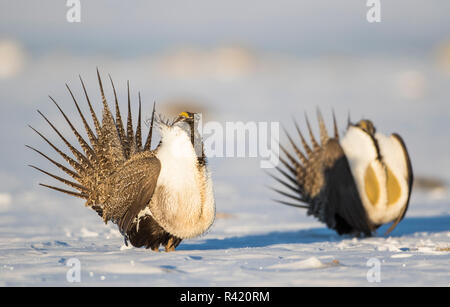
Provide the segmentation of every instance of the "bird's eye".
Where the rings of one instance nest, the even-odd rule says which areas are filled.
[[[358,122],[357,126],[358,126],[363,130],[372,135],[375,134],[376,130],[371,121],[367,120],[362,120]]]
[[[189,118],[190,117],[188,113],[186,112],[181,112],[179,115],[179,117]]]
[[[368,121],[362,121],[361,120],[360,125],[363,130],[369,131],[369,126],[367,122]]]

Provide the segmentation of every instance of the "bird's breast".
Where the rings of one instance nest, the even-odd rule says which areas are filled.
[[[178,147],[166,146],[158,151],[157,156],[161,163],[161,170],[157,182],[155,192],[150,203],[150,209],[156,221],[168,232],[180,238],[187,238],[196,236],[208,229],[214,219],[214,201],[212,195],[212,189],[205,171],[197,166],[197,158],[191,144],[189,149],[185,143],[178,143]]]
[[[393,138],[377,133],[373,139],[368,134],[357,128],[351,127],[341,141],[341,145],[350,164],[351,170],[357,186],[360,197],[370,221],[375,224],[382,224],[390,222],[397,218],[406,204],[408,192],[408,186],[406,180],[406,162],[402,154],[401,148]]]

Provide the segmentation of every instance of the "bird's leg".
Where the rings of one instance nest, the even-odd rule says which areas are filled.
[[[175,251],[175,247],[173,246],[166,245],[165,247],[165,251],[167,252],[171,252]]]
[[[166,252],[170,252],[175,251],[174,242],[173,243],[173,239],[172,237],[170,238],[169,239],[166,245],[165,246],[165,250]]]
[[[159,246],[154,247],[150,248],[153,250],[151,251],[158,252],[159,252]]]

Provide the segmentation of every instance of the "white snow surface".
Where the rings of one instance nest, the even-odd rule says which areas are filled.
[[[85,208],[76,201],[53,200],[42,209],[39,204],[49,201],[53,196],[37,194],[34,200],[26,205],[27,213],[15,210],[1,216],[0,265],[0,286],[27,285],[41,286],[104,285],[189,286],[372,286],[417,286],[421,285],[450,286],[449,274],[450,216],[447,202],[418,202],[413,199],[408,216],[389,237],[382,236],[385,226],[376,237],[368,238],[341,237],[305,215],[302,211],[277,205],[265,199],[256,204],[244,200],[230,210],[226,218],[219,218],[209,232],[200,238],[183,241],[176,252],[169,253],[133,248],[124,248],[123,240],[113,224],[105,226],[95,213]],[[81,264],[81,283],[68,283],[66,273],[71,268],[65,265],[70,258],[77,258]],[[368,283],[366,276],[370,267],[366,264],[371,257],[380,260],[381,283]],[[223,195],[219,195],[218,202],[223,199]]]

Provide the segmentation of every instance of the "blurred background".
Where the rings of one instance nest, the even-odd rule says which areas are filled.
[[[53,182],[26,165],[33,164],[55,170],[43,158],[25,148],[25,143],[41,149],[52,157],[57,156],[26,124],[32,125],[58,144],[63,145],[35,110],[42,110],[70,140],[76,141],[47,95],[54,97],[78,127],[83,128],[64,83],[69,84],[86,112],[86,107],[78,77],[82,75],[99,114],[100,102],[95,70],[97,66],[106,81],[108,72],[115,82],[123,113],[126,105],[126,81],[130,80],[133,101],[137,102],[137,91],[141,92],[143,100],[143,118],[149,118],[154,100],[160,113],[170,113],[188,109],[203,112],[206,121],[278,121],[289,131],[293,131],[292,116],[296,117],[304,128],[303,113],[315,114],[315,108],[319,106],[326,118],[331,119],[331,109],[335,110],[342,132],[350,111],[352,119],[370,118],[382,133],[399,132],[407,144],[420,187],[427,188],[427,200],[447,198],[445,183],[450,181],[450,21],[448,17],[450,2],[438,0],[430,1],[407,0],[381,1],[381,23],[369,23],[366,19],[368,8],[362,0],[270,1],[263,0],[237,1],[125,1],[113,0],[93,1],[81,0],[81,23],[68,23],[66,1],[54,0],[40,1],[0,0],[0,138],[1,150],[0,171],[0,212],[10,212],[16,210],[26,212],[29,219],[41,215],[63,219],[63,211],[84,212],[79,200],[73,200],[38,186],[38,182]],[[259,159],[213,158],[211,162],[219,212],[251,211],[253,207],[269,208],[275,205],[270,201],[271,193],[263,185],[271,182],[259,167]],[[112,99],[112,90],[107,84],[107,98]]]

